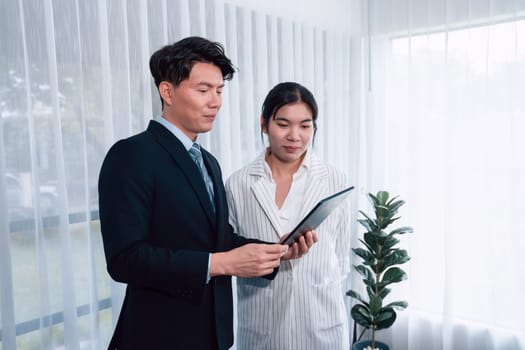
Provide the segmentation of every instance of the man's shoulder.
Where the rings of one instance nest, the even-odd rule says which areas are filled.
[[[111,165],[112,168],[117,167],[126,168],[134,164],[141,164],[141,166],[151,158],[153,154],[157,153],[153,148],[155,144],[153,137],[147,133],[147,130],[140,133],[120,140],[119,140],[113,144],[107,152],[102,165],[104,167]]]
[[[111,146],[110,151],[115,150],[128,150],[136,148],[141,149],[146,145],[151,144],[154,139],[151,134],[151,133],[146,130],[137,134],[121,139],[116,142]]]

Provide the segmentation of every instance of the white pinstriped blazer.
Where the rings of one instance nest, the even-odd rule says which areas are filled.
[[[317,229],[319,240],[306,255],[299,259],[282,262],[279,272],[273,281],[262,278],[237,278],[238,314],[238,328],[235,342],[238,350],[254,350],[259,349],[286,350],[301,349],[324,350],[349,349],[348,321],[344,301],[343,281],[350,269],[349,201],[337,208]],[[261,180],[266,174],[264,170],[264,152],[255,161],[233,174],[226,183],[226,189],[230,213],[230,221],[238,234],[271,242],[277,242],[281,234],[278,209],[274,199],[275,195]],[[321,199],[344,188],[346,184],[344,175],[333,167],[323,163],[309,150],[310,158],[304,203],[300,210],[302,218]]]

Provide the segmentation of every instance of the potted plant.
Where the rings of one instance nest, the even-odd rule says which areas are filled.
[[[375,195],[369,192],[368,197],[373,207],[375,217],[370,217],[360,210],[359,212],[364,218],[357,221],[367,230],[360,241],[364,248],[352,248],[353,252],[362,260],[361,264],[353,266],[363,278],[366,291],[366,297],[351,289],[346,294],[358,301],[351,309],[351,315],[356,324],[362,326],[362,331],[353,346],[352,350],[361,350],[368,346],[373,350],[378,346],[383,350],[389,349],[386,344],[376,341],[375,336],[376,331],[390,327],[396,319],[396,309],[400,310],[405,309],[409,304],[405,301],[395,301],[387,304],[383,301],[389,294],[391,290],[388,286],[405,280],[408,275],[398,266],[410,260],[406,250],[397,247],[399,240],[396,235],[413,232],[412,227],[404,226],[387,232],[387,228],[400,217],[396,215],[399,209],[405,202],[394,197],[390,199],[388,191],[380,191]],[[371,341],[359,341],[367,329],[371,334]],[[354,326],[354,339],[355,337],[355,324]]]

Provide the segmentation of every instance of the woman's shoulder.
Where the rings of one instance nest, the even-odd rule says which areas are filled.
[[[264,158],[258,157],[250,163],[236,170],[230,175],[228,180],[232,179],[232,180],[240,178],[245,178],[250,176],[255,176],[259,175],[264,174]]]
[[[347,178],[346,174],[334,165],[323,160],[317,156],[314,152],[311,155],[311,164],[312,168],[322,172],[329,178],[336,181],[336,182],[345,183]]]
[[[225,183],[226,188],[232,190],[241,188],[247,186],[259,176],[263,168],[262,165],[258,159],[255,160],[239,169],[233,172],[228,178]]]
[[[227,187],[235,186],[233,185],[239,183],[239,180],[245,179],[248,172],[247,170],[247,166],[245,166],[235,171],[229,176],[225,182],[226,187]]]

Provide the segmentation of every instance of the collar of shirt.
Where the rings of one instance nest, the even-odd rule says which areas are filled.
[[[193,141],[189,138],[178,128],[163,117],[161,116],[155,116],[154,119],[156,121],[163,125],[165,127],[183,144],[187,151],[192,147],[193,143],[199,143],[198,140]]]
[[[298,169],[294,174],[293,176],[293,180],[296,180],[301,177],[310,169],[311,159],[311,153],[308,148],[301,164]],[[272,172],[268,164],[265,160],[265,156],[268,151],[268,149],[267,149],[263,156],[263,165],[264,171],[266,175],[271,182],[274,182]]]

